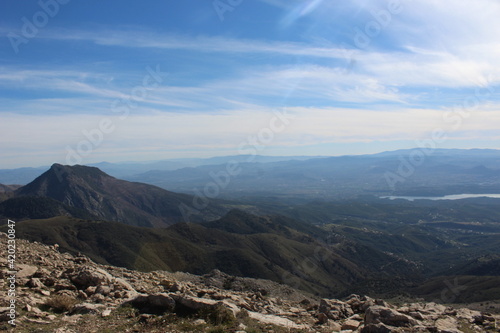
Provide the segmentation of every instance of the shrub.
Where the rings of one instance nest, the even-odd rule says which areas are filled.
[[[199,315],[213,325],[229,325],[235,323],[235,317],[232,311],[230,310],[222,304],[218,302],[215,306],[207,307],[201,310],[200,311]]]
[[[67,295],[57,295],[47,300],[48,301],[44,304],[49,307],[55,312],[61,312],[59,313],[71,311],[73,308],[78,302],[75,298]]]

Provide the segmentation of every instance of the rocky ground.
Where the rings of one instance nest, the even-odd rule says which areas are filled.
[[[1,272],[0,289],[0,329],[21,332],[211,332],[423,332],[500,332],[499,315],[463,308],[454,308],[434,303],[416,303],[396,305],[364,296],[352,295],[345,300],[327,299],[317,299],[288,287],[269,281],[234,277],[215,271],[203,276],[159,271],[144,273],[117,267],[96,264],[85,256],[60,253],[57,246],[49,246],[16,239],[16,265],[15,326],[12,325],[9,290],[9,271],[4,267]],[[7,258],[7,234],[0,234],[2,258]]]

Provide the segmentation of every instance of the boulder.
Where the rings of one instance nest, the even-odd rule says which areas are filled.
[[[44,285],[40,280],[39,278],[32,278],[28,281],[27,285],[28,287],[33,288],[39,288],[39,289],[44,287]]]
[[[189,310],[193,311],[197,311],[208,307],[215,306],[220,301],[214,300],[201,298],[184,295],[181,295],[173,294],[172,297],[178,305],[179,305],[188,309]]]
[[[17,267],[20,270],[16,273],[16,277],[17,279],[28,278],[32,276],[37,272],[38,268],[39,267],[23,264],[18,264]]]
[[[339,300],[329,299],[322,299],[320,303],[318,311],[325,314],[329,319],[336,320],[344,319],[349,317],[353,315],[354,313],[350,305],[346,303]]]
[[[436,321],[435,324],[436,327],[440,333],[461,333],[461,332],[458,328],[458,324],[456,319],[452,317],[444,317],[446,318],[441,318]]]
[[[156,314],[161,314],[167,312],[173,311],[176,305],[176,301],[167,293],[156,293],[158,294],[146,295],[140,295],[135,298],[124,303],[125,304],[129,304],[138,309],[141,313]]]
[[[360,322],[355,320],[349,319],[342,324],[341,329],[342,330],[356,330],[360,326]]]
[[[102,285],[101,285],[96,288],[95,293],[97,293],[101,294],[105,296],[109,295],[111,293],[112,289],[110,286]]]
[[[70,313],[70,315],[83,314],[99,314],[106,308],[105,306],[100,304],[85,303],[81,303],[75,305]]]
[[[269,324],[284,327],[291,329],[304,329],[308,326],[304,325],[301,325],[294,322],[289,319],[283,317],[279,317],[274,315],[268,315],[250,311],[248,311],[248,313],[249,317],[258,321],[265,324]]]
[[[399,327],[408,327],[413,326],[418,324],[418,321],[411,317],[395,310],[386,307],[380,306],[375,305],[368,308],[365,313],[365,324],[377,324],[381,323],[392,326]]]
[[[366,325],[362,328],[361,333],[390,333],[394,331],[394,328],[390,326],[386,325],[382,323],[377,323],[379,324],[370,324]]]
[[[77,272],[71,277],[71,281],[80,289],[85,289],[92,286],[98,286],[102,284],[109,284],[112,277],[107,272],[103,273],[103,270],[98,269],[94,270],[89,268],[84,268]]]

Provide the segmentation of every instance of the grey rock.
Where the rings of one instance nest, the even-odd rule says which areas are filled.
[[[124,303],[125,304],[129,304],[138,309],[141,313],[158,314],[164,313],[169,311],[173,311],[176,305],[175,301],[169,294],[163,293],[156,293],[158,294],[146,295],[140,295],[131,300]]]
[[[93,270],[89,268],[84,268],[75,274],[70,280],[80,289],[85,289],[91,286],[98,286],[102,284],[109,284],[111,276],[110,277],[109,273],[104,274],[102,270]]]
[[[330,299],[322,299],[318,308],[319,313],[324,313],[329,319],[336,320],[344,319],[349,317],[353,315],[354,313],[350,305],[344,302],[338,300]]]
[[[105,306],[100,304],[84,303],[79,304],[75,305],[70,313],[70,315],[83,314],[100,314],[103,309],[105,309]]]
[[[418,321],[413,318],[409,316],[392,309],[386,307],[380,306],[372,306],[367,309],[365,316],[365,324],[377,324],[381,323],[392,326],[401,327],[407,327],[417,325]]]

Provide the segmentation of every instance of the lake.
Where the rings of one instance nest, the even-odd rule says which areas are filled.
[[[456,194],[452,195],[447,195],[438,197],[418,196],[384,196],[379,198],[385,199],[386,198],[391,200],[398,199],[404,199],[409,201],[420,200],[454,200],[472,198],[486,197],[493,198],[500,198],[500,194]]]

